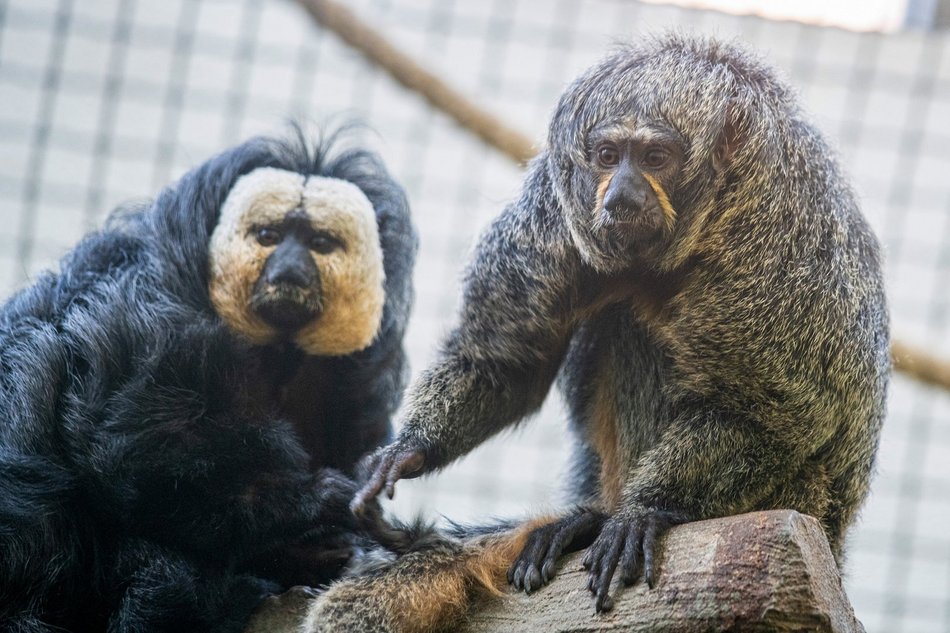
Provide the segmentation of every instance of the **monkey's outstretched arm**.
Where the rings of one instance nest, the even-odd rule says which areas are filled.
[[[793,476],[801,467],[805,457],[799,448],[778,438],[778,434],[751,420],[717,411],[696,409],[679,415],[665,432],[658,444],[644,454],[633,469],[625,483],[621,509],[607,521],[598,537],[588,550],[583,563],[590,573],[588,587],[596,596],[596,610],[607,611],[613,606],[608,593],[613,575],[619,564],[624,585],[632,585],[641,574],[651,588],[656,580],[655,558],[657,541],[670,526],[691,520],[720,516],[748,510],[770,494],[779,483]]]
[[[570,314],[581,263],[555,201],[543,162],[535,162],[519,201],[505,210],[482,237],[465,281],[460,323],[442,344],[437,362],[423,373],[409,391],[403,427],[396,441],[369,459],[370,480],[353,501],[356,510],[385,487],[390,497],[396,480],[434,470],[463,455],[494,434],[540,408],[562,361],[570,335]]]

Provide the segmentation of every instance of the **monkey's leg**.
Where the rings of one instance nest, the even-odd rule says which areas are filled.
[[[744,512],[758,507],[776,488],[796,475],[807,457],[803,452],[817,448],[802,446],[803,442],[783,441],[782,435],[796,432],[787,428],[769,428],[745,417],[697,408],[681,411],[652,448],[643,454],[631,471],[624,486],[620,511],[610,518],[584,558],[584,564],[590,571],[588,587],[596,596],[596,609],[603,612],[613,607],[608,592],[616,569],[620,564],[624,583],[631,584],[642,574],[650,587],[655,584],[657,543],[668,528],[677,523]]]
[[[528,594],[546,584],[555,576],[557,559],[563,554],[588,546],[598,534],[607,518],[607,514],[591,509],[582,507],[557,521],[540,527],[531,532],[524,547],[508,571],[508,581],[518,589],[522,589]]]

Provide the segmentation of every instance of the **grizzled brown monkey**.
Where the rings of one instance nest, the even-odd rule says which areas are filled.
[[[534,531],[510,566],[509,581],[529,592],[552,579],[556,558],[568,548],[591,543],[584,559],[598,612],[612,608],[608,588],[617,568],[627,586],[641,576],[655,584],[657,541],[672,524],[760,509],[791,508],[819,518],[840,566],[846,531],[866,496],[883,416],[889,371],[888,327],[879,248],[825,139],[802,112],[794,93],[770,68],[740,46],[674,34],[618,50],[580,76],[562,95],[550,126],[547,149],[531,163],[520,198],[505,209],[482,237],[465,279],[460,322],[442,343],[438,359],[410,389],[399,438],[372,457],[373,474],[352,505],[358,510],[384,488],[391,497],[396,480],[437,470],[538,409],[556,378],[568,404],[571,426],[579,441],[573,472],[576,510]]]

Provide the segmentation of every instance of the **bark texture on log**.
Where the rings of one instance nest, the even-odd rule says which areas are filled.
[[[663,543],[659,577],[655,589],[649,589],[642,582],[625,589],[614,583],[615,608],[609,614],[595,615],[592,596],[586,589],[586,573],[580,568],[581,553],[566,557],[553,583],[529,596],[513,593],[502,598],[488,600],[471,612],[460,633],[574,633],[600,631],[675,633],[722,631],[824,632],[847,633],[864,631],[847,599],[824,533],[816,520],[791,510],[752,513],[681,525],[670,530]],[[299,590],[269,600],[260,610],[246,633],[295,631],[312,596]]]

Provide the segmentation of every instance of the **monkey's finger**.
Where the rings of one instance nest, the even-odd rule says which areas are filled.
[[[628,532],[625,541],[623,553],[620,564],[622,572],[622,580],[625,586],[633,585],[640,573],[640,529],[635,529]]]
[[[603,597],[598,596],[598,598],[595,604],[595,609],[597,613],[604,613],[608,612],[612,610],[614,606],[614,601],[610,596],[605,594]]]
[[[527,567],[527,563],[523,561],[518,561],[509,569],[509,581],[516,589],[521,590],[523,587],[523,581],[525,573]]]
[[[577,536],[589,531],[599,522],[600,517],[590,512],[585,511],[569,517],[566,521],[561,523],[551,539],[541,565],[541,576],[544,583],[548,582],[554,577],[557,560],[568,546]]]
[[[600,576],[605,563],[610,557],[610,553],[616,543],[623,543],[617,539],[622,538],[623,530],[618,529],[619,526],[615,523],[611,522],[606,524],[600,534],[588,550],[586,558],[589,562],[588,568],[592,581],[589,588],[596,592],[597,580]]]
[[[613,580],[614,574],[620,561],[620,551],[624,543],[623,534],[618,534],[616,530],[612,530],[611,538],[608,542],[600,559],[597,577],[593,584],[597,594],[597,599],[593,606],[599,613],[613,609],[613,603],[610,599],[610,581]]]
[[[591,564],[588,573],[588,577],[586,585],[587,590],[596,594],[596,581],[599,574],[599,559],[595,559]]]
[[[395,483],[400,479],[398,469],[394,467],[389,470],[386,477],[385,489],[386,495],[388,499],[393,499],[395,492]]]
[[[385,485],[387,497],[392,500],[394,493],[395,484],[399,479],[408,478],[419,474],[424,464],[425,458],[424,454],[420,451],[416,450],[405,450],[400,452],[393,458],[389,458],[389,466]]]
[[[391,467],[392,457],[387,454],[383,454],[380,459],[368,480],[358,492],[351,502],[350,507],[351,511],[358,515],[363,515],[366,510],[367,504],[379,494],[383,487],[386,480],[386,476]]]
[[[581,565],[583,569],[588,570],[590,569],[592,562],[592,551],[594,546],[592,544],[586,551],[581,561]]]
[[[356,469],[356,481],[363,486],[377,470],[380,462],[383,458],[384,453],[380,449],[366,454],[358,461]]]
[[[549,550],[549,553],[542,564],[541,571],[541,576],[543,583],[548,583],[553,579],[555,572],[557,556],[553,556]]]
[[[598,537],[587,549],[581,562],[582,566],[585,570],[590,570],[594,564],[596,559],[598,558],[597,553],[600,548],[601,541],[601,537]]]
[[[643,538],[644,572],[645,579],[650,589],[654,589],[656,576],[655,561],[655,557],[656,539],[662,527],[656,520],[650,520],[647,524]]]
[[[544,555],[547,550],[551,531],[556,528],[556,524],[549,524],[536,529],[529,535],[526,543],[513,566],[519,567],[518,582],[514,585],[519,589],[523,588],[529,593],[543,584],[539,568]]]
[[[540,572],[536,565],[529,565],[525,574],[524,583],[525,593],[530,594],[534,589],[538,589],[543,585]]]
[[[624,539],[615,537],[608,550],[605,557],[602,559],[600,573],[596,585],[597,590],[595,608],[598,613],[605,612],[611,610],[613,606],[613,602],[609,596],[609,591],[612,579],[619,561]]]
[[[588,578],[587,587],[589,591],[594,592],[595,588],[596,579],[599,575],[600,563],[602,556],[602,545],[599,538],[588,550],[583,562],[584,567],[588,572]]]

